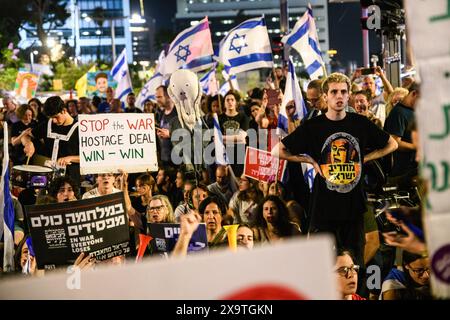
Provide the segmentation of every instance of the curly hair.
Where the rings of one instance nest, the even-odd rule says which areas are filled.
[[[78,200],[79,198],[79,188],[77,184],[68,176],[61,176],[63,177],[58,177],[51,182],[48,191],[48,195],[49,195],[54,198],[56,198],[60,188],[64,187],[65,183],[69,184],[72,188],[75,196]]]
[[[213,196],[209,196],[203,200],[200,204],[199,209],[200,214],[203,215],[204,215],[206,208],[209,204],[213,203],[217,204],[222,216],[223,216],[227,213],[227,209],[225,204],[222,199],[216,196],[212,195]]]
[[[264,228],[265,230],[267,227],[267,223],[263,215],[263,208],[265,203],[269,201],[273,202],[276,205],[278,213],[277,214],[277,218],[272,224],[279,233],[279,236],[288,236],[292,235],[292,230],[293,226],[289,220],[289,213],[287,208],[284,202],[277,196],[270,195],[265,197],[258,207],[257,212],[256,225]]]
[[[36,114],[36,110],[27,104],[21,104],[17,110],[16,109],[16,114],[18,118],[22,120],[24,118],[26,111],[30,110],[32,113],[32,118],[35,119],[37,115]]]
[[[348,91],[350,92],[351,86],[351,82],[349,78],[345,75],[341,73],[336,73],[338,72],[330,74],[327,78],[326,78],[322,84],[322,87],[323,93],[327,94],[329,89],[329,84],[332,83],[346,83]]]

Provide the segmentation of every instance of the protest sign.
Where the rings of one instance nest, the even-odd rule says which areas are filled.
[[[42,205],[25,206],[38,268],[44,268],[51,269],[58,265],[72,264],[81,252],[87,252],[96,257],[99,261],[125,254],[130,252],[129,243],[129,237],[128,218],[126,213],[123,193],[116,193],[110,195],[84,200]]]
[[[149,233],[153,239],[150,242],[152,252],[157,253],[165,253],[171,252],[174,248],[179,236],[180,232],[180,224],[166,223],[148,223]],[[206,225],[203,223],[201,223],[193,234],[189,243],[188,248],[188,252],[196,252],[207,248],[208,241],[207,240],[206,229]]]
[[[450,148],[450,95],[448,90],[450,83],[450,48],[449,44],[450,28],[450,0],[423,0],[421,1],[404,1],[408,26],[408,36],[420,73],[420,99],[416,108],[417,126],[419,134],[421,168],[420,173],[427,185],[427,194],[424,205],[427,244],[431,262],[431,288],[435,297],[444,298],[450,298],[450,235],[448,231],[450,226]],[[431,46],[423,46],[431,39],[436,39]]]
[[[67,285],[75,274],[68,275],[67,273],[55,274],[48,273],[44,278],[31,281],[27,279],[6,279],[0,282],[0,299],[156,299],[160,300],[225,299],[237,298],[241,300],[276,299],[304,299],[319,300],[338,299],[336,275],[334,271],[335,259],[333,252],[333,242],[331,236],[322,235],[305,238],[289,239],[272,246],[260,246],[253,249],[233,252],[228,249],[219,249],[189,256],[184,259],[150,259],[138,264],[126,264],[120,268],[112,267],[83,273],[79,280],[80,290],[69,290]]]
[[[93,98],[91,97],[96,96],[103,98],[106,98],[106,91],[108,87],[110,87],[115,90],[117,87],[117,83],[110,74],[110,70],[101,70],[103,71],[91,72],[87,72],[87,86],[86,93],[89,98]]]
[[[157,171],[158,167],[157,159],[155,130],[153,114],[132,114],[130,113],[125,116],[120,114],[79,115],[80,167],[81,174],[89,174],[118,172],[118,169],[122,169],[130,173],[152,171]]]
[[[15,85],[15,91],[16,95],[28,101],[30,99],[34,97],[36,93],[37,88],[39,79],[39,75],[40,74],[24,70],[19,70],[16,80]]]
[[[267,182],[271,182],[275,181],[282,180],[287,163],[287,160],[281,160],[277,157],[273,157],[270,152],[253,148],[248,146],[246,149],[245,165],[244,172],[245,176],[258,180]]]
[[[435,298],[450,298],[450,240],[448,236],[450,228],[450,213],[446,214],[441,214],[427,215],[425,218],[425,222],[427,229],[427,237],[428,251],[432,254],[430,255],[431,279],[431,285]]]

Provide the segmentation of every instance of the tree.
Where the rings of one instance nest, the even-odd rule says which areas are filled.
[[[63,26],[70,14],[67,10],[68,0],[33,0],[31,1],[25,1],[27,14],[25,21],[29,23],[26,25],[22,24],[22,28],[29,33],[35,35],[35,32],[41,43],[43,50],[48,54],[48,49],[46,45],[49,32],[57,27]],[[30,26],[36,28],[36,31],[29,28]]]
[[[17,44],[19,40],[19,36],[18,31],[23,24],[27,21],[28,13],[26,8],[27,4],[27,0],[17,0],[13,1],[9,0],[0,0],[0,43],[0,51],[6,48],[11,42]]]
[[[105,10],[101,7],[95,7],[92,13],[91,18],[101,31],[103,27],[103,25],[106,19],[106,14]],[[101,47],[101,42],[102,32],[98,33],[99,39],[99,44],[97,48],[97,58],[98,62],[100,61]]]

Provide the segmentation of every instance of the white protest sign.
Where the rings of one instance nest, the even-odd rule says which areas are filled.
[[[409,0],[404,2],[406,14],[408,33],[414,53],[415,58],[419,60],[423,59],[427,59],[434,56],[441,56],[450,55],[450,40],[449,36],[450,24],[450,0]]]
[[[434,297],[439,298],[450,298],[450,239],[448,235],[450,228],[450,213],[434,215],[428,215],[425,217],[427,242],[430,254],[431,278],[431,285]]]
[[[264,298],[269,299],[337,299],[337,278],[334,272],[335,258],[332,250],[333,242],[329,236],[321,235],[308,240],[301,238],[284,241],[278,244],[234,252],[227,250],[215,250],[208,253],[199,253],[183,259],[175,258],[168,260],[151,259],[140,263],[81,273],[80,290],[69,290],[66,285],[69,275],[65,274],[46,274],[45,278],[33,280],[27,279],[6,279],[0,282],[0,299],[171,299],[175,300],[184,299],[222,299],[239,298],[240,300]]]
[[[431,59],[421,62],[421,87],[422,97],[419,102],[417,109],[417,117],[422,154],[422,176],[427,180],[428,186],[428,209],[432,212],[450,212],[450,103],[450,56]]]
[[[425,209],[426,234],[428,250],[431,255],[431,263],[432,271],[431,276],[433,295],[440,298],[450,298],[450,189],[449,185],[450,173],[450,94],[448,90],[450,86],[450,0],[411,0],[404,1],[407,19],[408,33],[413,51],[419,66],[422,80],[421,85],[421,95],[416,114],[420,139],[422,174],[428,185],[428,191]]]
[[[87,174],[117,172],[121,168],[129,173],[152,171],[157,171],[158,167],[157,160],[154,118],[154,114],[146,114],[127,113],[123,114],[108,114],[86,115],[79,115],[80,170],[81,174]]]

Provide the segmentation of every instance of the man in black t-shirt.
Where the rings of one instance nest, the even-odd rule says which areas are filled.
[[[394,151],[397,147],[395,140],[365,117],[354,113],[346,113],[350,87],[350,80],[345,75],[338,73],[333,73],[326,79],[322,85],[328,108],[326,113],[308,120],[280,142],[273,150],[273,155],[294,162],[307,162],[313,165],[317,174],[315,178],[309,211],[312,215],[310,227],[310,232],[328,232],[334,234],[338,247],[346,247],[353,250],[359,264],[363,266],[364,237],[363,214],[366,210],[365,197],[361,183],[362,169],[364,163],[381,157]],[[375,151],[365,154],[368,148]]]
[[[413,83],[410,88],[407,96],[402,101],[395,105],[385,122],[384,130],[393,136],[399,146],[398,150],[393,155],[393,166],[389,176],[392,177],[398,177],[397,183],[408,185],[411,178],[417,175],[417,169],[418,165],[415,160],[416,156],[416,147],[412,142],[412,129],[415,117],[414,110],[419,97],[419,88],[417,84]]]
[[[61,168],[66,167],[66,175],[70,176],[79,187],[80,183],[80,167],[78,122],[73,119],[68,112],[62,99],[56,95],[47,99],[44,105],[44,112],[49,118],[48,122],[42,123],[31,131],[31,136],[24,136],[21,140],[24,147],[25,154],[30,157],[35,153],[35,147],[34,143],[41,142],[43,146],[42,151],[42,156],[51,159],[52,166]],[[30,139],[34,137],[34,142]]]
[[[132,92],[127,95],[126,103],[127,101],[127,106],[125,109],[125,113],[142,113],[142,110],[141,110],[137,108],[136,109],[135,102],[136,101],[135,94]]]

